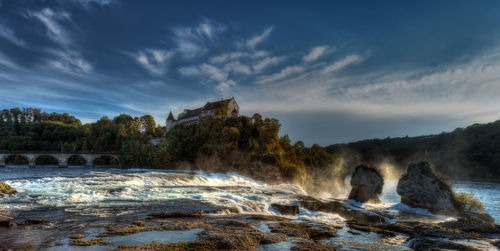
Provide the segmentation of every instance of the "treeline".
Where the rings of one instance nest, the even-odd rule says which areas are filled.
[[[161,127],[155,128],[156,124],[153,117],[149,115],[134,118],[129,115],[123,114],[111,119],[107,117],[103,117],[94,123],[82,124],[80,120],[75,117],[68,114],[52,113],[43,112],[39,109],[27,108],[13,108],[11,109],[5,109],[0,112],[0,149],[7,150],[55,150],[78,151],[121,151],[125,142],[133,140],[139,140],[145,142],[154,137],[162,136],[163,132]]]
[[[258,113],[251,117],[244,117],[223,119],[206,117],[194,125],[177,125],[165,135],[163,129],[157,125],[151,114],[138,117],[122,114],[112,119],[104,117],[93,123],[82,124],[80,120],[68,114],[50,113],[43,112],[39,109],[25,108],[14,108],[0,112],[0,150],[53,150],[80,151],[115,151],[120,153],[120,164],[125,167],[156,168],[182,168],[209,169],[217,171],[235,171],[263,180],[290,181],[304,185],[309,180],[332,177],[340,167],[340,160],[318,145],[307,147],[300,141],[292,143],[287,135],[279,137],[280,125],[278,120],[270,118],[262,118]],[[165,138],[159,145],[150,144],[150,139],[159,137]]]
[[[486,124],[475,124],[465,128],[457,128],[452,132],[426,136],[393,138],[365,140],[346,144],[342,144],[332,145],[327,147],[329,153],[342,155],[346,160],[351,160],[354,162],[372,162],[376,163],[386,160],[391,161],[401,168],[406,168],[409,163],[422,160],[428,160],[435,166],[436,170],[453,178],[465,179],[500,180],[500,120]]]

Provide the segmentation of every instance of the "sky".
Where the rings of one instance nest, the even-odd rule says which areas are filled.
[[[458,0],[428,1],[243,1],[215,0],[205,1],[47,0],[43,1],[0,0],[0,108],[35,107],[50,112],[66,112],[78,117],[84,122],[92,122],[104,116],[113,117],[124,112],[136,116],[151,114],[163,126],[170,110],[175,114],[204,105],[206,102],[235,97],[240,107],[240,113],[249,116],[258,113],[281,120],[283,134],[288,134],[292,140],[301,140],[308,144],[328,145],[365,139],[435,134],[476,123],[490,122],[500,119],[500,1],[462,1]]]

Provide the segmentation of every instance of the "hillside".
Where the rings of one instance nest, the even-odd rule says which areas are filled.
[[[402,169],[406,168],[409,163],[425,159],[431,162],[437,170],[446,175],[458,179],[489,180],[500,181],[500,120],[486,124],[475,124],[465,128],[458,128],[451,132],[425,136],[378,139],[364,140],[352,143],[331,145],[326,148],[328,152],[334,154],[339,154],[345,160],[352,163],[357,162],[379,163],[383,161],[389,161],[393,163],[398,167]]]

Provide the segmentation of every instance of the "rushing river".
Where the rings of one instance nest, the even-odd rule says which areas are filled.
[[[15,195],[0,200],[0,215],[42,218],[59,217],[75,225],[94,218],[101,219],[111,218],[130,213],[145,214],[156,209],[181,211],[186,210],[212,210],[217,213],[225,213],[224,208],[236,208],[241,213],[275,215],[280,215],[270,207],[272,203],[289,204],[299,204],[290,197],[307,194],[300,186],[287,184],[271,185],[232,173],[226,174],[208,174],[203,172],[146,170],[140,169],[88,169],[73,167],[62,169],[50,167],[32,169],[25,167],[7,167],[0,170],[0,181],[5,181],[20,192]],[[500,184],[469,182],[453,182],[453,188],[458,191],[472,192],[483,202],[487,210],[497,222],[500,222]],[[433,215],[424,210],[412,208],[399,203],[399,197],[395,191],[396,181],[386,181],[382,199],[383,203],[379,205],[361,205],[366,208],[382,210],[398,218],[409,214],[427,216],[432,220],[441,221],[449,218]],[[343,225],[343,219],[336,215],[305,210],[301,208],[296,220],[306,220],[339,225]],[[342,236],[344,230],[339,230],[343,243],[354,241],[372,243],[375,237],[368,234],[361,236]],[[123,243],[142,244],[157,240],[155,233],[151,232],[141,237],[138,235],[131,240],[123,239]],[[191,240],[198,230],[193,232],[171,233],[173,241]],[[264,226],[255,226],[261,231],[270,231]],[[403,241],[394,240],[394,246],[399,246]],[[187,201],[197,201],[197,204],[183,203]],[[145,243],[135,243],[143,237]],[[63,250],[67,247],[63,240]],[[280,249],[284,246],[276,246],[275,249]],[[163,236],[161,242],[167,237]]]

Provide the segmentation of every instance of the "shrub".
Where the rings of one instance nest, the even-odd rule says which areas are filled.
[[[485,209],[485,208],[482,202],[475,198],[474,199],[475,194],[473,193],[455,193],[454,198],[459,210],[465,213],[473,211],[481,211]]]
[[[0,193],[5,193],[3,194],[11,195],[17,193],[17,190],[13,188],[6,183],[4,182],[0,182]]]

